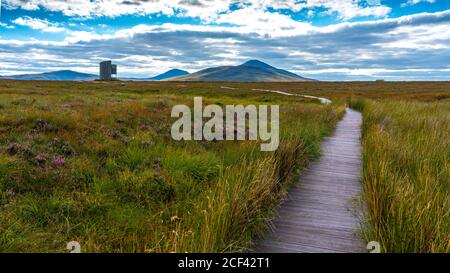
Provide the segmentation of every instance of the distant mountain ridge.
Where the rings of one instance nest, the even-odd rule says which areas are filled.
[[[237,66],[224,66],[209,68],[188,75],[167,79],[169,81],[223,81],[246,82],[281,82],[304,81],[313,81],[315,80],[302,77],[294,73],[284,70],[276,68],[258,60],[251,60]]]
[[[29,80],[67,81],[90,81],[98,79],[98,75],[77,72],[70,70],[60,70],[62,71],[57,71],[41,73],[33,74],[26,74],[6,76],[0,76],[0,79]],[[187,75],[190,73],[184,70],[176,69],[172,69],[162,74],[149,78],[120,78],[124,80],[149,81],[155,81],[164,80],[169,78]]]
[[[120,77],[119,79],[127,81],[160,81],[180,76],[184,76],[189,74],[189,72],[183,70],[177,69],[172,69],[153,77],[145,78],[132,78]]]
[[[303,77],[286,70],[276,68],[258,60],[251,60],[237,66],[224,66],[208,68],[191,74],[186,71],[178,69],[173,69],[151,78],[118,78],[122,80],[141,81],[202,81],[247,82],[292,82],[315,81],[315,80]],[[8,76],[0,76],[0,79],[31,80],[66,81],[90,81],[98,79],[98,75],[77,72],[70,70],[57,71],[35,74],[28,74]]]
[[[34,74],[27,74],[7,76],[0,76],[0,78],[4,79],[25,80],[37,80],[60,81],[88,81],[97,79],[99,76],[91,74],[77,72],[70,70],[62,70],[58,71],[49,72]]]
[[[148,79],[151,80],[157,80],[155,81],[163,80],[175,77],[184,76],[189,74],[189,72],[183,70],[177,69],[171,69],[171,70],[151,78]]]

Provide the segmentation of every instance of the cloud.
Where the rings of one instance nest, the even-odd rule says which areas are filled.
[[[68,31],[66,41],[59,42],[28,40],[0,40],[0,74],[9,73],[16,67],[24,71],[45,71],[71,68],[75,70],[93,73],[97,73],[98,62],[105,59],[112,59],[119,64],[121,76],[151,76],[171,68],[178,68],[193,71],[217,65],[236,65],[248,59],[260,59],[276,66],[320,79],[334,79],[339,80],[384,78],[389,79],[450,79],[448,59],[450,59],[450,35],[446,31],[450,26],[450,11],[434,13],[425,13],[395,18],[388,18],[364,22],[347,22],[321,27],[314,27],[308,24],[296,25],[287,17],[272,19],[263,12],[258,13],[247,24],[241,23],[239,16],[227,14],[219,18],[225,22],[232,22],[232,26],[193,25],[187,24],[139,25],[107,34],[100,34],[93,32]],[[241,17],[245,18],[245,12],[253,12],[249,6],[239,9]],[[271,24],[280,29],[275,34],[271,33]],[[289,28],[290,24],[294,24],[293,29]],[[257,28],[253,33],[248,30]]]
[[[380,1],[368,0],[369,1],[353,0],[336,0],[332,1],[326,0],[308,0],[304,1],[294,1],[298,3],[294,6],[297,10],[304,9],[323,8],[327,10],[325,13],[331,14],[332,13],[337,13],[342,19],[346,20],[351,19],[357,17],[369,17],[367,16],[382,17],[387,16],[391,12],[391,8],[386,6],[382,5]],[[360,5],[363,3],[365,6]]]
[[[160,13],[171,16],[175,15],[180,16],[193,17],[197,17],[209,23],[217,18],[223,13],[234,13],[230,9],[230,5],[236,5],[242,7],[250,7],[261,12],[268,11],[269,9],[276,10],[288,9],[296,12],[306,9],[322,8],[327,10],[328,13],[337,13],[341,18],[346,19],[368,16],[383,17],[390,13],[391,9],[381,4],[379,0],[295,0],[244,0],[240,1],[232,0],[175,0],[171,1],[161,0],[74,0],[70,1],[62,0],[5,0],[7,8],[21,8],[27,10],[37,10],[43,8],[47,10],[61,12],[67,16],[95,17],[100,16],[116,17],[122,15],[144,15]]]
[[[289,32],[292,35],[304,34],[315,29],[310,23],[296,21],[285,15],[261,10],[251,6],[232,12],[220,15],[216,21],[217,23],[221,24],[225,23],[245,27],[247,32],[253,32],[265,35],[276,36],[282,33],[286,36]]]
[[[0,22],[0,28],[12,29],[16,28],[14,26],[4,23]]]
[[[403,7],[408,6],[414,5],[424,2],[430,3],[434,3],[437,1],[435,0],[407,0],[407,2],[402,4],[401,6]]]
[[[46,20],[36,18],[32,18],[27,16],[23,17],[21,17],[17,18],[11,22],[17,25],[24,26],[28,27],[34,30],[40,30],[46,32],[60,32],[65,31],[65,28],[59,27],[57,23],[52,23]]]

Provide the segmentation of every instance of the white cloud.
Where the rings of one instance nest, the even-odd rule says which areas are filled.
[[[12,29],[16,27],[13,26],[5,23],[0,22],[0,28]]]
[[[289,16],[278,13],[273,13],[261,10],[254,7],[245,7],[247,8],[240,9],[233,12],[220,15],[216,21],[218,23],[227,23],[239,26],[245,27],[246,31],[258,33],[263,35],[278,36],[283,33],[284,36],[291,35],[306,34],[306,33],[315,29],[311,24],[303,22],[296,21],[289,17]]]
[[[391,79],[415,79],[423,79],[429,76],[438,79],[449,79],[450,37],[446,30],[450,28],[450,11],[418,14],[396,18],[387,18],[364,22],[346,22],[323,27],[315,27],[292,20],[288,17],[280,14],[270,15],[263,11],[257,11],[253,19],[245,22],[239,18],[248,18],[247,13],[255,12],[252,7],[245,7],[238,13],[226,13],[218,18],[234,26],[221,26],[181,24],[147,25],[143,24],[108,34],[67,30],[67,39],[62,42],[54,42],[34,40],[0,40],[0,74],[11,72],[15,67],[20,70],[51,71],[63,67],[93,73],[97,72],[97,62],[103,59],[112,59],[119,64],[121,76],[152,76],[170,68],[178,68],[192,71],[218,65],[231,65],[240,63],[247,59],[260,59],[276,66],[311,75],[322,75],[317,79],[327,79],[333,74],[336,80],[346,75],[355,79],[363,77],[391,77]],[[273,28],[279,29],[274,33]]]
[[[344,74],[352,76],[361,76],[376,77],[382,75],[385,77],[390,74],[401,73],[405,73],[419,72],[423,73],[436,72],[441,72],[446,73],[450,71],[450,69],[386,69],[382,68],[362,69],[335,68],[333,69],[322,69],[310,71],[308,70],[301,71],[303,70],[294,71],[301,74],[322,74],[335,73]]]
[[[433,3],[435,3],[436,0],[407,0],[407,2],[402,4],[403,8],[405,6],[409,6],[418,4],[422,2]]]
[[[346,20],[351,19],[357,17],[364,17],[368,16],[381,17],[387,16],[391,12],[391,8],[383,5],[378,1],[368,0],[370,1],[356,0],[335,0],[331,1],[327,0],[305,0],[304,2],[300,2],[296,5],[296,9],[303,9],[324,8],[327,10],[326,13],[337,13],[342,19]],[[364,6],[360,5],[362,4],[367,4]]]
[[[422,50],[445,49],[450,49],[450,32],[446,30],[450,29],[450,24],[449,22],[431,26],[427,25],[423,26],[401,26],[395,29],[384,34],[393,37],[400,37],[395,41],[388,43],[381,44],[380,46],[384,48],[394,48],[411,49]]]
[[[210,22],[218,18],[220,14],[229,12],[230,5],[240,3],[239,7],[251,7],[261,12],[265,12],[270,8],[277,10],[282,9],[289,9],[295,12],[305,9],[324,8],[330,13],[337,13],[342,19],[350,19],[355,17],[368,16],[383,17],[390,13],[391,9],[381,4],[379,0],[271,0],[244,0],[240,1],[232,0],[172,0],[174,1],[158,0],[149,1],[139,0],[73,0],[69,1],[61,0],[5,0],[6,4],[9,8],[15,8],[20,7],[27,10],[36,10],[42,8],[52,11],[57,11],[69,16],[79,16],[86,17],[105,16],[112,17],[129,14],[146,15],[156,13],[162,13],[168,15],[174,15],[192,17],[198,17],[206,22]]]
[[[65,28],[59,27],[58,24],[49,22],[49,21],[41,19],[28,17],[29,16],[24,16],[26,17],[20,17],[12,21],[12,23],[17,24],[15,25],[25,26],[30,28],[34,30],[40,30],[46,32],[60,32],[65,31]]]

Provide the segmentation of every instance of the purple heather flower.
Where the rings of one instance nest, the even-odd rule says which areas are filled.
[[[65,164],[65,159],[63,157],[59,157],[55,159],[54,159],[52,163],[57,166],[61,166]]]
[[[46,158],[42,155],[37,155],[35,158],[39,164],[44,164],[46,162]]]
[[[14,196],[15,195],[15,191],[13,190],[8,190],[7,193],[8,196]]]

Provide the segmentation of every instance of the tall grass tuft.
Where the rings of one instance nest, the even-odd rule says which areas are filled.
[[[429,103],[397,101],[365,101],[353,102],[351,106],[357,106],[364,110],[363,140],[364,156],[363,180],[368,210],[368,225],[365,236],[368,241],[378,240],[385,252],[450,252],[450,105],[449,101]]]
[[[294,176],[293,169],[308,159],[304,153],[304,142],[300,139],[292,139],[284,141],[278,152],[255,161],[243,157],[238,164],[224,170],[215,186],[207,191],[205,196],[201,197],[195,208],[193,215],[180,219],[166,247],[165,251],[186,252],[220,252],[243,251],[250,249],[252,238],[263,233],[272,210],[284,195]]]

